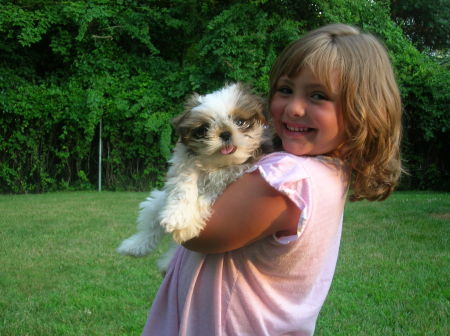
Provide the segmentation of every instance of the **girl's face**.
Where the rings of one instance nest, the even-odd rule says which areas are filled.
[[[282,142],[283,149],[287,152],[297,155],[317,155],[330,153],[338,147],[344,140],[343,121],[340,106],[340,99],[337,95],[333,95],[319,79],[314,76],[310,69],[304,68],[295,78],[283,76],[278,80],[276,90],[270,105],[273,125]]]

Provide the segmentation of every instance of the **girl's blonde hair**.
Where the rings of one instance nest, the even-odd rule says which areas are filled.
[[[280,54],[270,73],[270,89],[269,96],[270,102],[276,90],[277,82],[281,76],[295,77],[303,67],[309,67],[316,77],[323,81],[324,85],[332,92],[337,89],[341,99],[341,107],[346,139],[334,154],[344,160],[351,170],[351,191],[350,200],[383,200],[388,197],[397,184],[402,171],[400,156],[401,122],[401,99],[389,58],[383,45],[371,34],[361,33],[357,28],[342,24],[332,24],[312,31],[290,45]]]

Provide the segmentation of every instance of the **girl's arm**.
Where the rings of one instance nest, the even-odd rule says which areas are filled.
[[[300,210],[289,198],[272,187],[260,175],[258,171],[244,175],[229,186],[214,204],[212,214],[199,236],[188,241],[182,245],[188,249],[203,253],[220,253],[236,249],[273,234],[290,235],[296,233]]]

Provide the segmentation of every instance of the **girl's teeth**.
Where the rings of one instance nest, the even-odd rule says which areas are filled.
[[[289,131],[298,132],[304,132],[308,131],[308,128],[299,128],[286,126]]]

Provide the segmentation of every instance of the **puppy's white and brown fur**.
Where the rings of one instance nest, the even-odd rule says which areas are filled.
[[[211,205],[230,183],[243,174],[259,157],[266,127],[262,100],[238,83],[229,85],[217,91],[203,96],[194,94],[188,102],[184,113],[173,120],[174,127],[180,138],[176,145],[171,159],[166,182],[162,190],[154,190],[146,200],[140,204],[137,229],[138,233],[123,241],[117,251],[123,255],[144,256],[153,250],[165,232],[171,233],[176,242],[182,243],[199,235],[205,224],[205,220],[210,216]],[[171,257],[171,251],[159,264],[161,269],[165,270]]]

